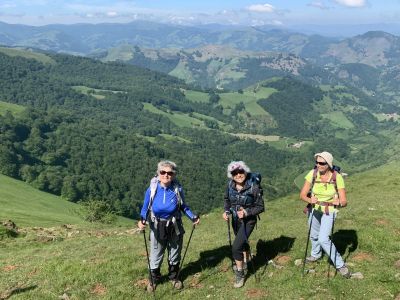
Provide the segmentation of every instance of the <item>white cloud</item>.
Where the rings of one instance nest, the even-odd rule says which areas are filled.
[[[118,16],[118,13],[114,11],[110,11],[105,14],[110,17],[114,17]]]
[[[366,0],[334,0],[337,4],[342,5],[348,7],[363,7],[367,5],[367,4]]]
[[[326,4],[320,1],[314,1],[308,4],[308,6],[309,6],[321,9],[329,9],[329,7],[325,5]]]
[[[257,4],[251,5],[246,8],[247,10],[252,12],[267,13],[271,13],[275,11],[275,7],[270,4],[264,3],[266,4]]]

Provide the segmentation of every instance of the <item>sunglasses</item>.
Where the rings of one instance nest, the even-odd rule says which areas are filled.
[[[166,175],[167,173],[168,176],[172,176],[176,173],[172,171],[166,171],[162,170],[158,172],[160,173],[158,174],[162,175]]]
[[[327,165],[329,163],[325,162],[315,161],[315,164],[323,166]]]
[[[231,172],[232,177],[233,176],[236,176],[238,174],[243,174],[246,172],[244,170],[240,169],[236,170],[235,170]]]

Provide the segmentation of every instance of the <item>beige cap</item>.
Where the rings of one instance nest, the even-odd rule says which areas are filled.
[[[324,151],[320,153],[316,153],[314,156],[314,158],[317,158],[318,156],[324,159],[328,164],[331,169],[333,168],[333,158],[332,154],[326,151]]]

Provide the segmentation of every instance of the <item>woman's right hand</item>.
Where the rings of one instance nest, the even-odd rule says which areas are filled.
[[[138,221],[138,227],[140,231],[141,229],[141,231],[145,229],[146,227],[146,223],[141,220]]]
[[[316,198],[315,195],[312,195],[310,198],[310,204],[316,204],[318,200],[317,196]]]
[[[223,219],[226,221],[230,220],[229,219],[227,212],[224,212],[222,215]]]

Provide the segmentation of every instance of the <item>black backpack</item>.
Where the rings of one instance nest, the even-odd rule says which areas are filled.
[[[250,194],[253,199],[253,202],[256,197],[253,190],[254,185],[259,186],[257,187],[261,188],[260,185],[262,177],[260,173],[248,173],[247,177],[251,184],[251,187],[248,192],[247,191],[245,195],[246,199],[243,199],[245,204],[246,202],[247,204],[247,197],[248,197]],[[233,193],[232,184],[232,179],[228,184],[228,195],[230,195]]]

